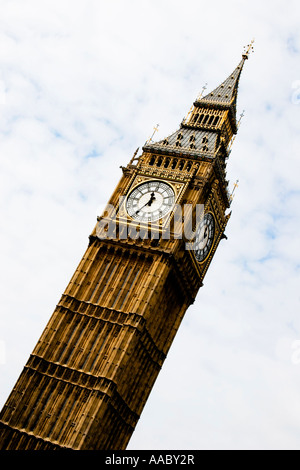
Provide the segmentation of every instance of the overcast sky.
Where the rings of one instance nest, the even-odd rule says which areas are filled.
[[[229,188],[238,178],[239,186],[232,204],[232,214],[226,233],[229,239],[221,242],[195,303],[188,310],[128,447],[132,449],[300,449],[300,354],[299,233],[300,191],[299,182],[300,64],[299,1],[269,1],[129,0],[0,0],[0,277],[0,407],[4,403],[87,247],[88,237],[121,175],[120,165],[126,165],[137,148],[143,146],[156,124],[160,125],[156,138],[160,140],[175,131],[206,82],[208,92],[221,83],[239,63],[245,45],[255,38],[255,51],[246,62],[240,81],[237,113],[245,113],[228,162]]]

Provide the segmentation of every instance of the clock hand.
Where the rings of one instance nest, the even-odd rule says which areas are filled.
[[[200,240],[199,238],[199,243],[203,243],[204,241],[208,236],[208,228],[206,225],[204,231],[202,234]]]
[[[157,198],[155,198],[155,194],[153,191],[151,194],[151,197],[148,203],[149,204],[145,204],[151,206],[152,202]]]
[[[155,199],[155,193],[153,192],[152,191],[149,201],[145,204],[139,209],[135,212],[136,216],[145,206],[151,206],[152,203]]]

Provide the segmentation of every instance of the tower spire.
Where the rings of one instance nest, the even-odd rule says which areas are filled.
[[[231,74],[217,87],[212,91],[203,96],[207,83],[203,88],[201,94],[196,98],[187,115],[183,120],[179,129],[171,135],[158,142],[153,142],[152,138],[148,140],[143,148],[144,149],[173,154],[180,154],[184,151],[192,157],[197,158],[204,156],[214,157],[221,142],[224,145],[228,155],[229,148],[228,147],[233,137],[237,132],[239,123],[237,120],[237,97],[239,81],[243,66],[253,49],[254,39],[244,49],[240,62]]]
[[[233,134],[237,133],[236,106],[238,89],[240,76],[245,62],[249,57],[250,53],[254,50],[253,44],[255,43],[253,38],[247,46],[244,46],[244,51],[242,55],[242,58],[238,65],[235,69],[219,86],[209,93],[196,99],[194,105],[209,108],[207,107],[218,109],[228,109],[231,115]]]

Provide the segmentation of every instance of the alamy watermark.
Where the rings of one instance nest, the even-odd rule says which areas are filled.
[[[194,249],[194,244],[197,236],[197,243],[203,243],[208,234],[205,224],[203,224],[204,216],[204,204],[197,204],[194,208],[192,204],[174,204],[166,214],[160,220],[159,215],[159,210],[155,212],[145,210],[137,209],[133,217],[129,217],[124,207],[125,198],[121,197],[117,206],[109,204],[106,206],[102,217],[98,217],[98,221],[96,227],[96,236],[101,239],[124,240],[129,238],[134,239],[161,239],[165,240],[174,239],[184,239],[186,249],[190,250]]]

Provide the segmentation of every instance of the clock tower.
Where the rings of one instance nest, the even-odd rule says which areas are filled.
[[[158,142],[148,141],[138,156],[138,150],[127,166],[122,168],[123,174],[104,212],[98,219],[85,253],[21,374],[0,415],[0,449],[41,450],[71,449],[76,450],[125,449],[186,311],[195,298],[225,230],[229,217],[227,213],[231,202],[226,175],[226,165],[230,144],[237,131],[236,106],[239,79],[244,63],[250,53],[251,43],[236,68],[223,83],[211,92],[198,98],[176,132]]]

